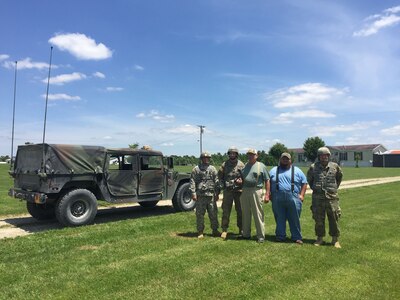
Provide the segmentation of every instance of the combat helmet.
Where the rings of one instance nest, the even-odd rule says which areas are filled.
[[[211,158],[211,154],[207,151],[205,151],[201,153],[200,158]]]
[[[329,149],[330,148],[324,147],[320,147],[318,150],[317,154],[320,155],[324,154],[331,155],[331,153]]]
[[[235,146],[231,146],[228,150],[227,152],[228,154],[232,152],[233,153],[239,154],[239,151],[237,147]]]

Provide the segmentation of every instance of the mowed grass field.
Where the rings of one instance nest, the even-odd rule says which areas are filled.
[[[210,236],[209,222],[206,220],[207,234],[204,240],[197,240],[195,233],[195,212],[173,213],[172,209],[155,208],[154,214],[142,216],[135,214],[131,218],[76,228],[54,229],[28,236],[0,240],[0,299],[317,299],[400,299],[400,263],[399,214],[400,198],[398,194],[400,183],[394,183],[344,190],[340,191],[342,214],[340,222],[342,233],[341,239],[342,249],[336,249],[328,245],[316,247],[312,244],[314,240],[314,225],[309,208],[311,200],[310,194],[306,196],[301,219],[305,244],[301,246],[291,243],[274,243],[274,222],[270,204],[265,205],[267,242],[259,245],[254,241],[236,240],[233,234],[225,241]],[[5,169],[0,164],[0,214],[4,214],[4,206],[14,210],[8,200],[7,191],[11,183]],[[395,176],[400,174],[399,169],[355,169],[372,175],[364,178]],[[232,212],[231,225],[232,232],[236,232],[236,215]],[[345,176],[353,170],[344,169]]]

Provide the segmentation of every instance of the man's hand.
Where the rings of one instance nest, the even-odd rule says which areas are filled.
[[[264,199],[264,203],[268,203],[270,200],[270,195],[269,194],[265,194]]]
[[[192,195],[192,200],[195,201],[197,201],[197,195],[195,194]]]

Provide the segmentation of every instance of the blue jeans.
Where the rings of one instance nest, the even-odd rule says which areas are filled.
[[[302,203],[297,194],[290,191],[276,191],[272,193],[272,207],[276,223],[276,229],[275,233],[278,240],[286,240],[286,221],[288,221],[291,234],[291,239],[294,241],[298,240],[302,240],[300,221],[300,217],[302,208]]]

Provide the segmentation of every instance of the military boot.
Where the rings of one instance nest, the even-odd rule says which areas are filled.
[[[198,237],[197,235],[198,239],[203,239],[204,237],[204,235],[202,231],[199,231],[198,233]]]
[[[341,246],[338,240],[338,237],[332,237],[332,245],[336,248],[340,249],[341,247]]]
[[[213,230],[212,236],[213,235],[215,237],[220,237],[221,235],[221,233],[217,230]]]
[[[227,237],[227,232],[225,231],[223,231],[221,235],[221,238],[225,240]]]
[[[319,246],[323,244],[324,243],[323,238],[322,236],[318,236],[316,241],[314,243],[315,246]]]

